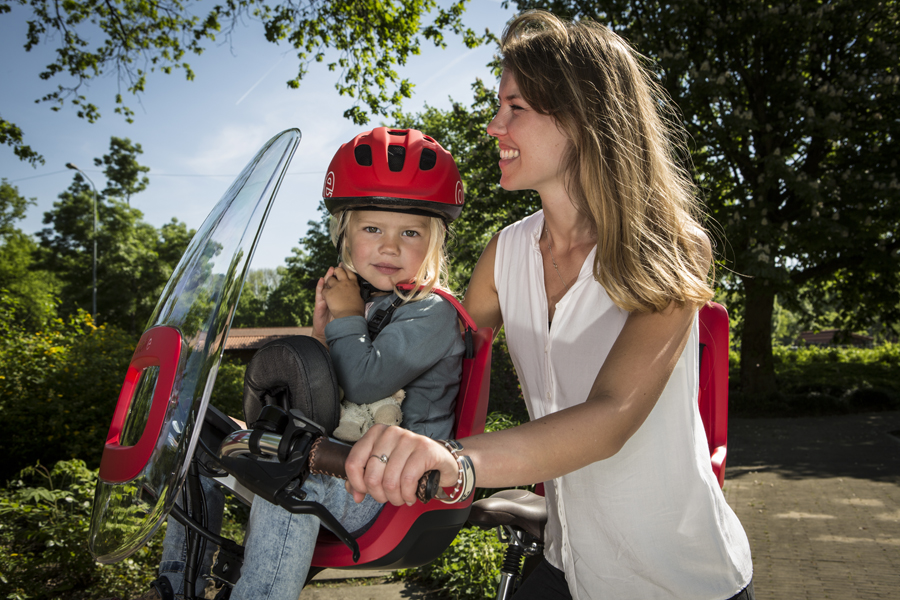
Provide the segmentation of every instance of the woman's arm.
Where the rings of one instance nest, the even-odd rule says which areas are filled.
[[[655,313],[631,313],[599,371],[586,402],[510,429],[462,439],[466,454],[473,459],[478,487],[491,488],[532,484],[554,478],[615,455],[643,423],[657,402],[686,345],[698,306],[691,303],[679,308],[673,304],[663,311]],[[441,472],[441,486],[449,487],[455,483],[458,471],[456,463],[445,448],[432,440],[395,427],[375,426],[355,445],[346,464],[350,487],[359,502],[367,492],[380,502],[414,503],[417,483],[422,474],[435,468]],[[495,236],[479,259],[464,304],[479,326],[499,327],[502,323],[497,292],[494,282]],[[366,463],[372,454],[390,456],[387,465],[373,460],[366,471]],[[709,263],[712,257],[708,238],[702,233],[703,252]]]
[[[491,327],[496,335],[503,322],[500,308],[499,295],[495,285],[494,270],[498,234],[491,239],[477,262],[463,301],[464,306],[478,327]]]
[[[631,313],[596,378],[588,398],[583,403],[511,429],[462,439],[466,454],[472,458],[479,487],[493,488],[530,484],[555,478],[616,454],[646,419],[662,392],[689,338],[696,306],[671,307],[660,313]],[[377,500],[400,504],[414,501],[417,481],[425,471],[440,469],[442,486],[451,486],[457,478],[457,467],[450,454],[440,444],[398,428],[373,427],[355,446],[347,462],[350,485],[353,489],[367,492]],[[373,454],[390,456],[387,465],[367,460]],[[361,500],[363,493],[355,492]]]

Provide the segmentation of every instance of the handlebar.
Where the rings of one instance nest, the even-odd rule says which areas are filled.
[[[237,430],[226,436],[219,449],[219,456],[224,458],[249,454],[256,454],[277,459],[283,440],[281,434],[256,430]],[[322,474],[345,480],[347,479],[345,464],[352,447],[332,440],[321,434],[312,443],[309,453],[308,467],[311,474]],[[420,502],[426,503],[436,497],[445,496],[440,486],[440,473],[435,469],[424,474],[419,481],[416,495]]]

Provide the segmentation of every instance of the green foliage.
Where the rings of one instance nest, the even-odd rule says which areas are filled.
[[[52,464],[58,460],[78,457],[93,466],[97,465],[124,374],[134,349],[135,338],[113,327],[96,327],[86,313],[80,311],[67,319],[50,319],[40,331],[28,332],[18,327],[12,319],[15,304],[4,293],[0,298],[0,415],[0,437],[4,459],[0,469],[0,481],[4,481],[22,468],[39,460],[44,464]]]
[[[307,234],[300,240],[301,247],[292,249],[292,255],[286,258],[286,266],[283,278],[268,299],[267,318],[275,324],[286,326],[307,326],[312,324],[312,317],[315,295],[315,287],[318,279],[324,275],[329,267],[336,266],[339,261],[337,253],[331,241],[328,226],[330,217],[322,202],[318,208],[321,216],[318,221],[309,221]]]
[[[805,299],[817,310],[826,299],[841,320],[840,328],[861,329],[876,317],[895,323],[900,313],[900,183],[897,176],[900,133],[900,74],[896,57],[900,54],[900,3],[875,0],[801,0],[789,2],[682,0],[671,2],[516,0],[520,9],[547,7],[559,14],[593,18],[618,32],[655,61],[665,88],[680,110],[691,143],[697,181],[706,196],[711,226],[721,233],[720,251],[731,269],[720,269],[724,285],[740,289],[745,325],[741,347],[747,362],[757,366],[741,374],[746,393],[769,392],[775,388],[770,332],[774,295],[795,311]]]
[[[168,74],[181,69],[189,81],[195,77],[185,55],[198,55],[221,36],[229,41],[235,28],[249,20],[261,22],[267,41],[277,44],[287,42],[294,50],[298,63],[297,75],[286,83],[298,89],[311,63],[326,61],[327,70],[338,72],[337,91],[357,101],[344,115],[360,125],[370,120],[368,114],[392,115],[403,98],[410,98],[413,84],[396,73],[396,66],[405,64],[410,56],[419,54],[423,39],[443,48],[443,33],[459,33],[470,48],[485,41],[463,26],[461,16],[468,0],[458,0],[440,7],[435,0],[346,0],[330,2],[265,2],[261,0],[235,0],[208,8],[195,0],[164,0],[152,3],[139,0],[56,2],[48,0],[20,0],[32,10],[24,48],[28,51],[46,41],[56,46],[55,60],[40,73],[40,79],[65,81],[38,101],[52,103],[52,110],[60,110],[67,102],[76,107],[78,116],[94,123],[100,116],[99,108],[82,92],[94,78],[114,72],[129,94],[139,96],[146,88],[149,74],[157,71]],[[9,145],[22,160],[43,161],[39,155],[23,143],[22,131],[13,123],[0,119],[0,144]],[[115,96],[115,111],[131,123],[135,114],[120,93]],[[423,22],[426,14],[435,14],[432,23]]]
[[[900,384],[896,375],[900,366],[900,345],[890,343],[871,348],[805,345],[800,347],[774,346],[774,353],[778,392],[764,396],[750,397],[736,389],[729,390],[729,412],[732,416],[745,417],[773,416],[777,417],[829,415],[900,409]],[[732,352],[730,358],[730,369],[732,376],[740,367],[741,361],[738,353]]]
[[[478,80],[472,85],[473,99],[470,107],[456,101],[450,111],[443,111],[427,106],[423,112],[413,115],[406,115],[398,122],[398,126],[416,128],[433,137],[454,156],[465,186],[466,204],[461,216],[452,226],[454,233],[448,245],[453,288],[461,291],[465,289],[478,258],[492,236],[505,226],[515,222],[540,209],[540,200],[535,192],[509,192],[501,188],[496,141],[485,133],[487,126],[498,109],[497,90]]]
[[[0,184],[0,288],[4,288],[9,297],[9,302],[15,305],[13,317],[16,321],[28,327],[36,327],[55,314],[56,304],[53,293],[59,285],[51,274],[34,269],[34,255],[37,250],[37,245],[33,238],[16,227],[16,222],[25,217],[28,206],[36,204],[36,199],[27,199],[19,194],[18,188],[8,183],[6,179],[1,179]]]
[[[499,569],[502,563],[505,547],[498,539],[494,530],[484,531],[474,527],[462,529],[448,549],[432,563],[415,569],[406,569],[396,572],[399,577],[422,581],[446,597],[456,600],[478,600],[494,597],[499,580]]]
[[[104,174],[108,182],[106,188],[102,192],[104,196],[124,198],[129,203],[131,196],[144,190],[149,184],[149,178],[141,174],[149,172],[150,168],[139,164],[136,156],[143,153],[141,144],[132,144],[131,139],[111,137],[110,152],[101,159],[94,158],[94,165],[98,167],[105,165]]]
[[[246,365],[226,357],[220,364],[210,401],[212,405],[221,410],[228,415],[243,420],[243,392],[244,374],[246,370]]]
[[[9,145],[13,150],[13,152],[20,160],[25,161],[36,167],[38,163],[44,164],[45,160],[41,155],[23,142],[23,134],[22,129],[10,122],[0,118],[0,145]],[[7,8],[4,4],[0,9]],[[1,13],[6,11],[0,10]]]
[[[289,322],[279,322],[278,318],[273,314],[269,305],[273,292],[278,289],[286,271],[283,266],[276,269],[252,269],[248,272],[231,327],[251,327],[288,326]]]
[[[50,471],[40,464],[24,469],[16,479],[0,490],[0,596],[16,600],[48,600],[62,598],[77,600],[95,599],[117,595],[130,598],[136,590],[145,590],[155,575],[161,554],[162,533],[157,533],[148,544],[129,558],[114,565],[101,565],[93,561],[87,547],[90,520],[97,474],[86,467],[82,460],[59,461]]]
[[[143,213],[129,204],[130,196],[146,188],[147,179],[140,174],[149,170],[136,162],[142,148],[129,140],[112,137],[110,145],[110,153],[94,162],[106,166],[107,187],[96,200],[93,184],[86,183],[81,173],[76,174],[70,187],[44,216],[44,223],[50,226],[40,232],[40,258],[36,265],[55,275],[62,284],[62,314],[72,314],[79,308],[89,310],[92,306],[94,241],[97,249],[97,322],[114,324],[133,333],[143,332],[164,286],[195,232],[175,219],[158,229],[143,220]],[[95,199],[97,220],[95,236],[93,219]]]

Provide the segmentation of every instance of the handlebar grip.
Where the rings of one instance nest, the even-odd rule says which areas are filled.
[[[311,448],[309,458],[309,468],[311,474],[323,474],[333,477],[346,480],[345,462],[351,451],[351,447],[331,440],[323,436],[316,439]],[[417,497],[422,503],[426,503],[437,496],[440,489],[440,471],[432,470],[423,475],[418,484]]]

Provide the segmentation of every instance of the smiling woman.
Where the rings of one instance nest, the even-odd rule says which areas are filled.
[[[481,488],[500,488],[544,482],[548,515],[545,559],[516,593],[515,600],[616,598],[718,600],[752,600],[752,565],[747,537],[709,469],[709,453],[698,408],[698,307],[709,298],[710,242],[698,222],[698,206],[690,176],[672,161],[678,148],[662,113],[666,99],[626,42],[604,26],[588,21],[566,22],[544,11],[523,13],[509,24],[501,41],[500,108],[486,132],[498,140],[502,187],[509,190],[537,190],[543,209],[503,230],[489,242],[471,277],[464,304],[479,327],[503,328],[532,422],[512,428],[456,441],[453,452],[429,439],[398,428],[372,427],[353,449],[345,467],[358,501],[366,495],[398,505],[415,500],[416,482],[425,471],[440,470],[442,486],[452,486],[459,476],[455,454],[469,457]],[[393,457],[381,470],[365,469],[371,454]]]

